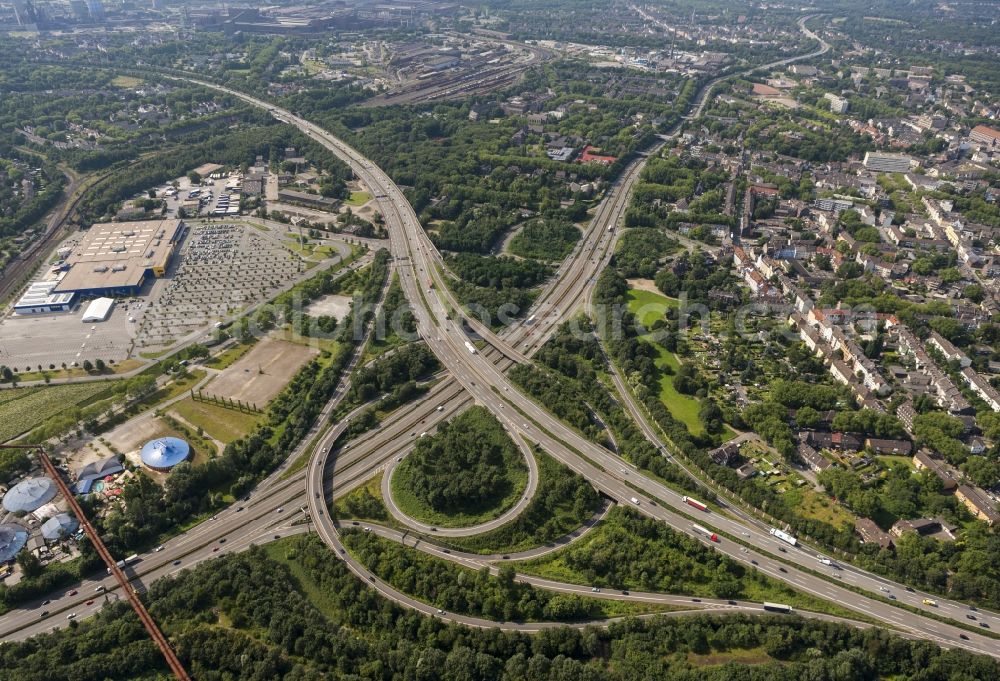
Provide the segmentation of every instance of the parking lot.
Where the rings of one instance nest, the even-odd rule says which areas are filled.
[[[268,231],[238,223],[212,223],[191,225],[171,273],[162,282],[162,292],[154,296],[141,322],[136,345],[142,353],[166,347],[194,331],[271,296],[304,268],[303,260]]]
[[[84,301],[71,312],[20,316],[12,315],[0,322],[0,364],[19,369],[37,370],[39,364],[44,368],[80,365],[86,360],[93,362],[97,360],[120,362],[129,356],[135,332],[135,324],[127,320],[140,303],[124,300],[117,303],[106,321],[86,325],[80,320],[89,301]]]

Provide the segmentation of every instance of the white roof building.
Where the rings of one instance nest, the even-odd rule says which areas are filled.
[[[88,323],[105,321],[109,315],[114,304],[114,299],[108,298],[97,298],[90,303],[83,315],[81,322]]]
[[[58,280],[33,282],[13,307],[16,314],[34,314],[50,312],[61,312],[68,311],[72,306],[75,297],[75,293],[52,293],[58,284]]]

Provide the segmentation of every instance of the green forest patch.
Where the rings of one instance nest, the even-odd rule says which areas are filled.
[[[469,537],[449,538],[445,542],[460,550],[481,553],[511,553],[537,547],[565,535],[578,528],[595,514],[601,507],[600,497],[587,480],[560,463],[536,446],[534,452],[539,467],[539,481],[537,491],[523,512],[511,521],[496,529]]]
[[[525,225],[511,240],[509,246],[510,252],[519,256],[551,261],[561,260],[567,256],[581,237],[581,233],[578,227],[566,220],[533,220]]]
[[[393,500],[406,515],[424,523],[445,527],[459,527],[479,524],[500,516],[516,502],[527,486],[527,470],[522,455],[497,420],[482,407],[474,407],[442,426],[436,434],[424,436],[418,439],[413,451],[393,472],[391,482]]]

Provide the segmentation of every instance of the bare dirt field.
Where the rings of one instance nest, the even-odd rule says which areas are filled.
[[[219,376],[206,386],[205,393],[218,397],[241,401],[262,408],[279,392],[301,366],[318,354],[318,350],[293,343],[274,339],[266,338],[255,345],[253,349],[222,372]]]
[[[155,438],[164,429],[164,424],[157,418],[153,412],[149,411],[134,418],[104,434],[103,438],[113,447],[124,454],[135,452],[141,448],[145,443]],[[139,462],[137,454],[133,463]]]
[[[335,294],[331,294],[322,297],[314,301],[306,308],[305,312],[312,317],[324,315],[335,318],[338,322],[345,318],[350,310],[351,298],[350,296]]]
[[[633,289],[646,291],[660,295],[664,295],[656,286],[653,279],[635,278],[633,279],[627,279],[628,286]]]

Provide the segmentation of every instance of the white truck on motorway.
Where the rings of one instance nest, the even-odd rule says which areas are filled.
[[[471,354],[476,354],[477,352],[476,348],[475,347],[471,342],[467,341],[465,341],[465,345]]]
[[[797,539],[793,536],[779,529],[775,528],[770,528],[769,533],[773,536],[793,546],[797,546]]]

